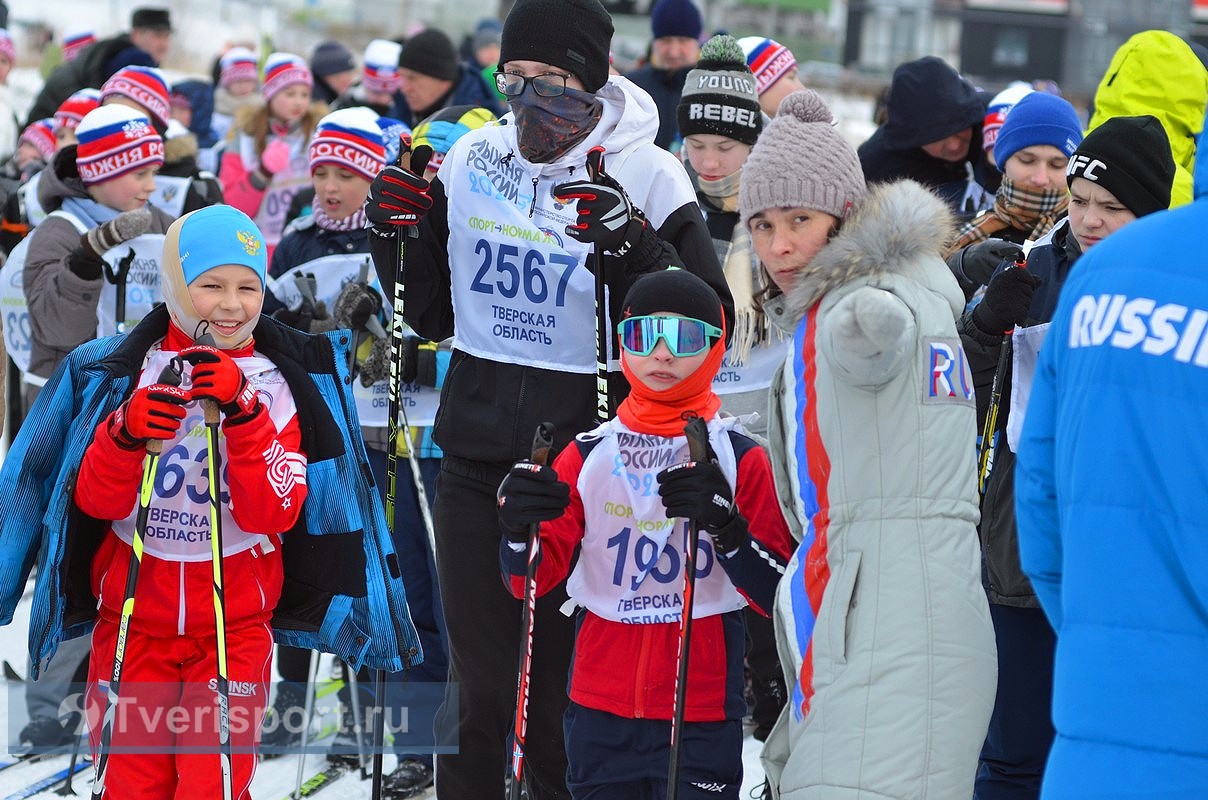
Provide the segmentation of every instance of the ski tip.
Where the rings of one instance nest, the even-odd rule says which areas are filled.
[[[6,658],[3,662],[3,672],[5,680],[12,682],[23,682],[24,678],[20,674],[11,664]]]

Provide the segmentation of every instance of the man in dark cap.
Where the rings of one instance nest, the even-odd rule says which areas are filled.
[[[124,67],[131,66],[157,67],[166,55],[173,33],[168,9],[143,7],[133,10],[131,18],[131,31],[95,43],[73,60],[57,67],[49,76],[30,110],[28,118],[30,122],[52,116],[64,100],[80,89],[89,88],[98,89],[114,74]]]
[[[353,54],[350,49],[340,42],[333,40],[325,40],[316,45],[312,53],[310,65],[314,80],[313,99],[330,105],[350,88],[357,79],[357,67]]]
[[[404,43],[398,63],[401,85],[400,90],[405,102],[405,108],[397,109],[396,117],[413,126],[440,110],[453,105],[468,105],[485,107],[497,115],[504,113],[497,96],[478,70],[460,61],[454,44],[446,34],[434,28],[428,28],[414,35]]]
[[[621,318],[620,302],[637,276],[673,265],[688,269],[711,285],[725,304],[726,331],[733,328],[733,303],[690,183],[679,160],[653,143],[658,120],[650,97],[622,78],[608,79],[612,20],[598,0],[518,0],[504,23],[496,82],[511,108],[501,123],[469,131],[454,144],[432,181],[390,165],[375,180],[366,204],[374,260],[387,296],[392,295],[400,257],[399,237],[406,237],[405,321],[431,341],[455,337],[434,437],[444,454],[434,509],[437,569],[449,643],[451,688],[437,733],[455,732],[458,755],[437,755],[437,797],[453,800],[499,796],[503,769],[514,753],[507,742],[515,713],[521,608],[500,577],[496,489],[515,461],[529,456],[537,423],[553,423],[555,452],[596,423],[598,405],[606,415],[628,389],[619,371],[605,378],[606,398],[598,395],[593,274],[605,279],[609,304],[600,310],[607,331]],[[532,799],[569,798],[562,725],[574,623],[559,610],[568,595],[560,586],[536,601],[533,665],[522,773]],[[604,152],[603,173],[593,179],[587,168],[588,153],[597,147]],[[418,225],[418,237],[408,237],[408,225]],[[615,350],[615,335],[604,344]]]
[[[660,123],[655,143],[666,149],[678,150],[681,142],[676,119],[677,110],[688,73],[697,63],[700,53],[699,41],[703,28],[702,15],[693,0],[658,0],[651,11],[652,40],[649,63],[625,76],[650,94],[658,108]]]

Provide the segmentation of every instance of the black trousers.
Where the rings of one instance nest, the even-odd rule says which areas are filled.
[[[450,692],[458,691],[457,703],[447,702],[437,722],[438,738],[446,739],[451,725],[456,725],[459,754],[436,756],[436,796],[442,800],[502,797],[511,754],[510,735],[514,721],[522,602],[513,598],[503,582],[499,558],[500,531],[496,511],[496,491],[509,466],[445,457],[438,480],[434,516],[436,534],[438,579],[448,635],[450,662]],[[568,702],[567,687],[574,632],[574,622],[559,611],[567,596],[563,584],[537,600],[534,626],[533,661],[524,765],[524,775],[532,800],[568,799],[562,718]]]

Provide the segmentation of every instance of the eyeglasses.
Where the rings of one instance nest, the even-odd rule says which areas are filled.
[[[690,318],[659,316],[637,316],[622,320],[617,327],[621,345],[625,351],[638,356],[649,356],[654,350],[661,338],[674,357],[683,357],[696,355],[710,349],[710,337],[720,339],[723,334],[721,329],[703,321]]]
[[[506,96],[511,97],[522,95],[526,85],[530,84],[537,95],[544,97],[556,97],[565,93],[568,75],[554,73],[545,73],[541,75],[531,77],[515,73],[505,72],[496,72],[494,76],[497,89]]]

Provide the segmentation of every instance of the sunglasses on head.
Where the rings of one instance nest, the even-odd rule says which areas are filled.
[[[722,329],[698,319],[678,317],[648,315],[626,318],[617,325],[621,345],[625,351],[638,356],[648,356],[654,351],[660,338],[664,341],[674,357],[681,357],[697,355],[709,349],[711,345],[710,339],[721,339]]]

